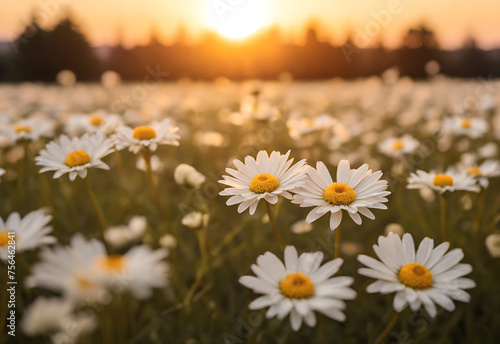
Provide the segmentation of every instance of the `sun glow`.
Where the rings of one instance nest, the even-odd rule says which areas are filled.
[[[268,24],[269,20],[269,13],[264,3],[260,0],[215,0],[210,2],[209,15],[208,21],[211,27],[215,28],[220,34],[226,37],[236,39],[244,38],[252,34],[262,27]]]

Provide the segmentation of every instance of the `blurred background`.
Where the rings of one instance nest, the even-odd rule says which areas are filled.
[[[58,72],[67,69],[74,72],[79,81],[97,81],[105,70],[115,71],[125,80],[142,80],[148,73],[144,67],[161,66],[162,73],[168,73],[168,79],[190,78],[197,79],[211,79],[225,77],[235,80],[253,78],[263,79],[292,78],[296,79],[357,78],[379,74],[391,67],[396,67],[400,74],[416,78],[425,78],[438,73],[454,77],[500,76],[500,20],[500,2],[491,0],[460,1],[355,0],[349,1],[327,0],[166,0],[46,0],[25,0],[21,2],[5,1],[0,2],[0,81],[54,81]]]

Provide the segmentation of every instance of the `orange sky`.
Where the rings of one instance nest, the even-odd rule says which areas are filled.
[[[406,30],[423,22],[436,31],[441,45],[446,48],[460,47],[467,36],[474,35],[482,47],[488,48],[500,45],[500,1],[494,0],[309,0],[262,0],[268,14],[268,21],[281,27],[287,38],[299,39],[304,26],[312,20],[318,20],[324,28],[323,36],[329,35],[332,42],[343,42],[348,29],[359,34],[366,33],[370,30],[382,29],[384,41],[389,46],[397,45]],[[95,45],[115,43],[120,29],[126,46],[147,42],[152,27],[156,27],[165,43],[171,42],[178,29],[179,25],[183,25],[194,39],[200,36],[205,29],[210,28],[209,13],[214,11],[212,6],[213,0],[21,0],[1,0],[0,5],[0,40],[9,40],[16,36],[28,20],[33,9],[37,7],[43,10],[42,24],[50,26],[63,16],[70,9],[81,28]],[[392,8],[397,8],[383,27],[375,21],[374,12],[387,11]],[[217,0],[227,4],[253,0]],[[376,38],[370,37],[370,41],[377,42]]]

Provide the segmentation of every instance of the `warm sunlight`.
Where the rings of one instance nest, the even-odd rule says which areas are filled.
[[[269,19],[269,14],[267,9],[261,0],[242,0],[238,1],[218,0],[210,2],[209,17],[209,25],[214,28],[221,34],[229,38],[238,39],[246,37],[257,31],[260,28],[268,23]]]

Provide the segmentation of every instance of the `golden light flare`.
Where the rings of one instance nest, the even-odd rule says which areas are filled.
[[[228,38],[237,39],[241,39],[249,36],[261,28],[269,23],[269,11],[262,0],[213,0],[209,2],[208,17],[208,25],[216,30],[222,35]]]

